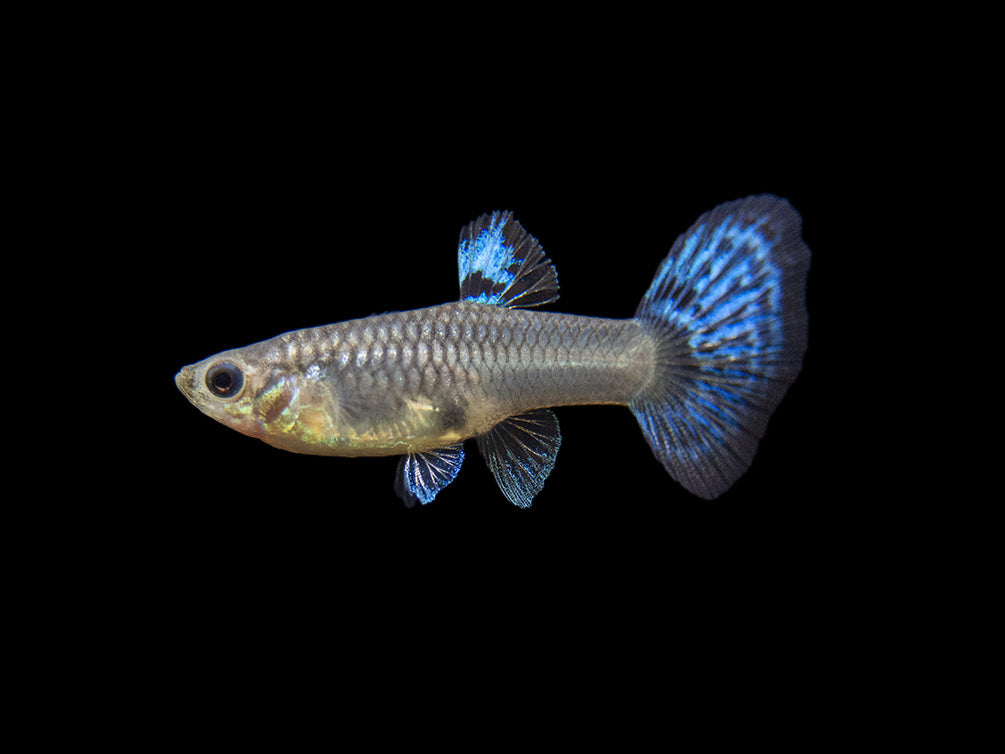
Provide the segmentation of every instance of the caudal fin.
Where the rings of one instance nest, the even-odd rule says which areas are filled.
[[[705,214],[675,242],[639,306],[635,316],[655,332],[659,341],[657,373],[651,388],[630,404],[651,448],[672,477],[694,494],[710,500],[724,493],[749,467],[769,418],[800,370],[807,340],[805,288],[811,253],[802,240],[800,215],[783,199],[765,194],[723,204]]]

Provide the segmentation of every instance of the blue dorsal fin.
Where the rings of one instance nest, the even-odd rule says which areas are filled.
[[[463,443],[457,444],[418,454],[409,454],[402,457],[398,467],[395,484],[395,491],[408,507],[412,507],[417,500],[423,504],[431,502],[441,490],[454,480],[462,464],[464,458]]]
[[[462,230],[458,248],[458,263],[461,299],[507,307],[532,307],[558,300],[557,273],[536,239],[524,230],[510,212],[497,212],[480,217]]]
[[[561,440],[561,435],[557,419],[549,409],[539,409],[505,419],[487,433],[477,438],[479,450],[493,474],[501,490],[510,502],[520,507],[529,507],[553,468]]]

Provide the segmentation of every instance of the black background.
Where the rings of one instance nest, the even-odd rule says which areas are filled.
[[[918,268],[944,270],[967,289],[983,268],[959,233],[929,258],[930,218],[953,217],[945,199],[985,191],[979,182],[924,181],[942,163],[989,164],[936,122],[941,114],[974,128],[967,106],[980,58],[962,56],[963,76],[947,64],[942,35],[878,23],[875,16],[714,9],[706,20],[612,8],[522,14],[515,8],[375,7],[379,18],[356,20],[344,4],[324,18],[296,9],[166,9],[113,16],[50,14],[11,73],[29,101],[12,103],[10,120],[37,132],[9,144],[30,175],[12,180],[12,220],[29,231],[9,244],[40,269],[30,277],[8,268],[12,326],[43,354],[7,349],[11,444],[8,516],[11,656],[29,669],[15,696],[46,716],[32,731],[204,741],[271,736],[285,752],[302,729],[329,743],[463,738],[479,749],[512,737],[613,742],[744,739],[875,739],[870,722],[927,733],[942,715],[938,666],[969,668],[968,658],[930,659],[968,644],[939,634],[938,618],[972,630],[964,601],[931,598],[960,592],[949,546],[971,543],[972,513],[957,531],[943,524],[967,496],[913,493],[905,483],[933,477],[904,439],[907,426],[959,477],[977,477],[976,444],[932,428],[931,416],[966,411],[962,392],[923,382],[982,361],[960,354],[958,338],[932,338],[932,323],[968,315],[950,302],[951,279],[921,288],[910,277]],[[456,244],[460,228],[486,211],[510,208],[555,263],[562,295],[551,311],[628,318],[676,236],[715,204],[764,191],[787,197],[803,217],[803,235],[813,254],[807,293],[810,333],[804,369],[774,416],[750,471],[716,502],[699,501],[673,482],[653,457],[629,411],[615,407],[557,408],[564,439],[554,470],[530,511],[505,501],[471,442],[460,476],[430,505],[407,510],[391,490],[397,458],[347,459],[289,455],[204,417],[174,387],[181,366],[288,330],[457,299]],[[961,446],[971,457],[957,468],[942,457],[945,446]]]
[[[94,448],[104,459],[92,468],[103,502],[77,509],[68,521],[87,531],[86,560],[105,564],[115,590],[183,668],[219,651],[234,672],[260,644],[272,663],[288,650],[298,661],[336,663],[355,651],[327,638],[348,631],[350,643],[377,637],[383,649],[437,639],[445,653],[490,632],[492,652],[509,636],[579,664],[566,639],[590,642],[606,663],[675,663],[683,646],[757,659],[780,635],[805,650],[846,619],[832,608],[846,598],[877,531],[874,500],[852,491],[860,462],[847,438],[863,434],[853,395],[858,377],[846,343],[858,337],[847,302],[866,296],[850,273],[865,210],[849,207],[848,185],[867,180],[843,108],[820,107],[803,87],[710,94],[680,75],[637,87],[588,69],[554,79],[461,81],[447,76],[320,76],[305,59],[274,68],[242,61],[153,69],[124,101],[127,114],[115,129],[117,190],[105,214],[116,221],[96,264],[105,266],[117,305],[112,332],[131,345],[108,358],[102,377],[116,392],[112,445]],[[551,311],[629,318],[676,236],[717,203],[764,192],[787,197],[803,217],[804,237],[813,253],[807,296],[811,331],[804,369],[773,418],[750,471],[716,502],[696,499],[672,481],[652,455],[629,411],[616,407],[559,408],[563,442],[554,471],[529,511],[506,502],[471,442],[459,477],[429,505],[407,510],[392,490],[397,458],[325,458],[286,453],[234,432],[196,411],[174,387],[173,376],[185,364],[293,329],[457,299],[456,242],[461,228],[484,212],[510,208],[558,268],[561,297]]]
[[[387,105],[376,113],[283,108],[282,115],[247,101],[206,103],[163,133],[171,135],[150,166],[163,174],[151,215],[158,299],[152,317],[158,331],[156,413],[165,451],[154,460],[173,495],[162,512],[175,534],[198,550],[258,557],[312,556],[317,567],[348,552],[380,568],[422,569],[426,560],[446,557],[459,569],[473,557],[493,569],[522,571],[538,560],[575,571],[609,561],[641,558],[646,567],[728,568],[747,562],[797,561],[834,544],[835,519],[846,515],[833,496],[842,471],[836,466],[833,403],[840,389],[827,365],[834,354],[838,281],[830,271],[841,261],[842,213],[827,182],[839,158],[822,154],[809,136],[783,127],[750,143],[743,131],[709,134],[697,143],[677,137],[673,116],[644,111],[612,131],[588,122],[589,110],[553,127],[525,117],[510,123],[502,111],[480,139],[479,116],[491,103],[477,99],[428,123],[414,121],[406,106]],[[803,372],[774,416],[751,471],[717,502],[700,501],[676,485],[653,458],[629,411],[612,406],[558,409],[564,440],[555,469],[531,510],[517,510],[502,498],[472,443],[459,477],[429,506],[407,511],[391,490],[397,459],[318,458],[285,453],[226,429],[190,407],[171,382],[176,369],[224,349],[244,345],[292,329],[456,299],[455,247],[459,229],[485,211],[512,209],[558,267],[561,297],[552,310],[610,317],[629,317],[677,235],[716,203],[764,191],[786,196],[803,215],[804,236],[814,255],[809,283],[810,345]]]

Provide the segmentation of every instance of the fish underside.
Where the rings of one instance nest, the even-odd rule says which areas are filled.
[[[723,204],[703,216],[674,243],[632,319],[610,319],[528,310],[558,299],[557,274],[539,245],[507,211],[485,215],[462,230],[458,251],[461,300],[427,308],[386,314],[285,333],[269,340],[223,352],[182,369],[175,379],[178,387],[199,410],[238,431],[292,452],[339,456],[401,455],[395,488],[407,504],[428,503],[455,478],[464,458],[464,441],[473,437],[506,498],[520,507],[529,506],[553,468],[562,436],[551,406],[618,403],[632,410],[653,452],[673,478],[698,497],[717,498],[749,467],[769,417],[800,370],[806,342],[805,282],[811,256],[800,235],[800,216],[783,198],[758,196]]]

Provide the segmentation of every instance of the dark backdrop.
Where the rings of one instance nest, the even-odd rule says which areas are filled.
[[[398,600],[442,582],[468,585],[473,596],[511,589],[514,596],[606,593],[656,606],[685,593],[757,602],[769,591],[782,601],[804,599],[854,565],[873,516],[871,499],[845,494],[857,469],[846,438],[862,429],[846,407],[854,361],[841,341],[849,341],[848,299],[857,297],[846,268],[860,232],[861,215],[849,207],[848,186],[860,166],[853,148],[835,137],[826,113],[799,112],[799,97],[773,103],[770,118],[666,108],[664,99],[619,95],[599,101],[583,90],[535,112],[485,91],[427,100],[421,90],[374,92],[365,100],[276,85],[265,90],[205,86],[144,117],[147,129],[126,178],[136,186],[129,199],[131,288],[144,329],[143,392],[135,401],[138,484],[106,512],[158,574],[207,601],[231,588],[248,597],[261,587],[312,604],[352,592]],[[804,238],[814,253],[808,288],[810,335],[804,370],[771,421],[751,471],[714,503],[694,498],[673,482],[653,457],[629,412],[614,406],[557,409],[564,439],[555,469],[531,510],[517,510],[502,497],[472,442],[461,474],[431,505],[407,510],[391,490],[397,459],[343,459],[290,455],[238,434],[201,415],[174,389],[173,376],[182,365],[292,329],[452,300],[458,295],[454,253],[460,228],[487,210],[512,209],[556,264],[562,292],[555,311],[614,317],[630,316],[676,236],[718,203],[763,191],[785,196],[803,216]]]

